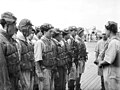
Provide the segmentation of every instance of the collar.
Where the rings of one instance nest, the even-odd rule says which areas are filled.
[[[118,36],[113,36],[109,39],[113,40],[111,39],[116,39],[117,37]]]
[[[58,45],[59,43],[59,41],[54,38],[53,39]]]
[[[18,31],[16,36],[18,40],[19,39],[23,41],[27,41],[26,40],[23,34],[21,33],[23,32]]]
[[[112,38],[108,38],[108,41],[107,39],[106,43],[110,43],[111,40],[115,39],[120,41],[119,37],[115,36],[110,37]]]
[[[78,41],[82,41],[81,36],[80,38],[77,34],[75,37],[75,41],[80,42]]]
[[[9,36],[5,29],[1,29],[0,32],[3,36],[7,38],[7,40],[10,40],[12,38],[10,37]]]
[[[70,38],[74,40],[74,38],[71,34],[70,37]]]
[[[40,39],[34,34],[33,39],[31,40],[36,40],[36,41]]]
[[[76,34],[75,39],[81,39],[81,37],[77,35]]]
[[[62,40],[65,42],[66,42],[68,41],[63,38]]]
[[[47,36],[43,36],[40,38],[45,40],[49,41],[51,40],[46,37]]]

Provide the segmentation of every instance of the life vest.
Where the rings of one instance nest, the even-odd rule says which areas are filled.
[[[56,65],[56,58],[55,49],[54,44],[53,46],[51,39],[48,43],[48,41],[44,39],[41,39],[45,45],[45,50],[44,48],[42,52],[44,53],[42,55],[43,61],[42,61],[44,66],[47,67],[51,67]]]
[[[74,39],[70,38],[71,41],[70,46],[70,50],[72,57],[72,58],[77,59],[78,55],[78,45],[76,41]]]
[[[34,60],[34,49],[33,45],[29,44],[27,41],[19,40],[20,41],[21,49],[20,51],[21,55],[21,61],[20,62],[21,66],[21,70],[25,71],[26,70],[32,70],[33,66],[32,63]]]
[[[64,41],[63,40],[64,45],[62,47],[61,45],[56,43],[57,42],[53,40],[53,42],[56,44],[57,48],[56,46],[57,56],[57,66],[63,66],[67,64],[69,59],[69,56],[67,54],[67,48]]]
[[[86,47],[84,42],[80,39],[78,39],[79,41],[80,42],[76,44],[78,44],[78,60],[85,60],[85,62],[88,58],[87,57]]]
[[[17,73],[18,73],[20,69],[19,64],[20,64],[18,52],[16,44],[18,43],[13,39],[12,38],[12,42],[3,42],[3,49],[6,60],[9,74],[9,75],[13,74],[11,75],[17,75]]]
[[[67,58],[66,56],[67,60],[66,58],[66,62],[68,65],[68,62],[72,62],[72,59],[70,51],[70,47],[68,43],[63,40],[65,47],[65,51]]]

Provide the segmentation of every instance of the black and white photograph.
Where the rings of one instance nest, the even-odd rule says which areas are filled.
[[[120,0],[0,0],[0,90],[120,90]]]

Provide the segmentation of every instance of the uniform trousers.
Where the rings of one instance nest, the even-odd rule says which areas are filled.
[[[66,71],[65,67],[61,67],[63,66],[59,67],[58,67],[57,71],[58,69],[58,74],[55,78],[54,81],[55,79],[55,90],[65,90],[66,88]]]
[[[31,77],[31,72],[29,71],[24,71],[23,73],[22,71],[23,78],[26,84],[26,86],[22,89],[25,90],[33,90],[34,81],[34,77],[32,75]]]
[[[43,71],[41,72],[43,77],[43,80],[38,80],[38,84],[39,90],[54,90],[54,80],[51,76],[51,69],[47,68],[43,69],[45,70],[41,70]],[[38,79],[39,79],[39,78],[38,77]]]

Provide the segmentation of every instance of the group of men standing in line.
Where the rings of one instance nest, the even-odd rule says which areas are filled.
[[[84,29],[80,27],[78,28],[74,27],[69,27],[68,29],[62,30],[55,28],[50,24],[45,24],[41,25],[38,29],[34,30],[32,26],[33,26],[30,20],[28,19],[22,19],[19,24],[17,28],[16,24],[17,18],[10,12],[6,12],[1,15],[0,24],[4,28],[0,30],[0,90],[37,90],[34,88],[36,84],[37,85],[39,90],[65,90],[66,88],[66,84],[68,81],[68,89],[71,90],[81,90],[80,86],[81,86],[80,82],[82,73],[84,72],[85,64],[86,60],[88,59],[87,56],[86,47],[84,41],[83,42],[82,38],[84,35]],[[108,40],[104,37],[103,41],[107,41],[105,42],[100,42],[98,43],[95,51],[96,53],[96,59],[95,64],[97,64],[100,70],[102,68],[101,79],[103,87],[102,89],[109,90],[120,90],[120,40],[116,35],[117,31],[118,33],[117,23],[112,21],[108,21],[108,22],[105,26],[106,30],[105,30]]]
[[[84,29],[80,27],[79,28],[73,27],[75,26],[69,27],[70,28],[63,30],[58,29],[60,28],[55,28],[50,24],[44,24],[35,30],[33,29],[31,21],[28,19],[22,19],[19,24],[17,28],[16,24],[17,18],[10,12],[6,12],[1,15],[0,24],[4,28],[0,30],[0,90],[35,90],[35,85],[38,85],[38,89],[41,90],[66,90],[66,83],[68,80],[68,89],[71,90],[81,90],[80,86],[81,86],[80,82],[82,73],[84,72],[85,64],[87,57],[86,47],[84,41],[81,39],[84,35]]]

